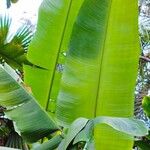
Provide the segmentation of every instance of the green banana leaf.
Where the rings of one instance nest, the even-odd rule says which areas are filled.
[[[125,117],[133,117],[134,91],[137,74],[139,54],[138,19],[138,8],[136,0],[127,0],[123,1],[119,0],[97,0],[93,1],[89,0],[85,0],[80,11],[77,19],[74,25],[66,61],[65,68],[62,78],[60,91],[58,96],[56,114],[58,120],[60,125],[67,126],[71,124],[76,118],[81,117],[94,118],[98,116]],[[97,127],[94,132],[96,147],[97,150],[131,150],[134,142],[122,133],[116,131],[106,125],[101,125]]]
[[[43,150],[56,149],[57,147],[57,150],[69,150],[73,149],[77,150],[76,146],[80,143],[80,147],[81,147],[85,147],[82,149],[90,150],[94,150],[95,148],[94,149],[93,131],[95,126],[101,124],[106,124],[110,126],[112,128],[118,131],[123,132],[126,134],[134,136],[144,136],[148,134],[148,130],[146,126],[143,121],[138,120],[133,118],[125,118],[111,117],[107,117],[101,116],[103,117],[99,117],[89,120],[85,118],[77,118],[70,126],[67,130],[60,135],[61,134],[58,134],[48,141],[41,144],[34,148],[37,150]],[[129,138],[133,138],[131,137],[129,136]],[[82,142],[82,146],[81,146],[81,142]]]
[[[86,148],[88,147],[92,144],[93,140],[93,130],[95,126],[102,124],[106,124],[110,126],[112,128],[119,131],[119,132],[123,132],[127,135],[138,136],[143,136],[148,134],[148,131],[146,125],[141,121],[136,119],[130,118],[125,118],[111,117],[107,117],[101,116],[103,117],[97,117],[93,119],[89,120],[84,118],[79,118],[74,121],[69,128],[69,129],[66,136],[65,137],[62,141],[58,148],[58,150],[67,150],[72,141],[74,145],[75,144],[82,141],[86,141],[85,147],[84,148],[88,150],[92,150],[90,149]],[[131,137],[129,136],[129,138],[133,138]],[[93,150],[95,149],[91,149]]]
[[[44,108],[48,111],[53,111],[54,109],[53,103],[55,103],[57,95],[59,88],[59,84],[61,76],[61,72],[59,68],[58,71],[56,68],[63,63],[64,58],[63,54],[67,49],[68,44],[74,21],[78,13],[78,11],[83,1],[84,0],[44,0],[40,7],[39,12],[39,16],[38,21],[37,30],[31,43],[29,49],[27,56],[29,61],[36,65],[46,69],[40,69],[33,67],[28,66],[24,66],[24,71],[25,83],[29,85],[32,89],[33,93],[40,104]]]
[[[38,104],[34,98],[23,86],[18,84],[16,80],[1,66],[0,67],[0,106],[2,106],[6,109],[5,113],[7,117],[14,121],[16,129],[27,142],[34,142],[54,132],[59,129],[54,120],[50,117],[48,115]]]
[[[21,26],[16,32],[13,36],[9,34],[9,30],[11,25],[11,19],[8,17],[10,16],[0,16],[0,61],[2,62],[6,62],[15,69],[20,69],[18,70],[22,71],[22,67],[23,63],[29,65],[33,65],[26,59],[26,55],[27,49],[32,37],[32,31],[31,31],[29,26],[25,25]]]

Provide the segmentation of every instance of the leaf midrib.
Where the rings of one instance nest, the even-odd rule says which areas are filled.
[[[53,66],[53,71],[51,80],[50,80],[49,84],[50,90],[49,88],[48,98],[45,110],[48,111],[48,108],[50,100],[52,89],[52,88],[54,81],[55,75],[55,71],[59,57],[59,53],[60,53],[63,41],[65,35],[66,27],[67,29],[67,24],[70,12],[73,0],[70,0],[70,2],[66,16],[64,26],[61,37],[59,46],[57,55],[54,67]]]
[[[96,97],[94,111],[94,118],[97,117],[97,109],[98,105],[97,107],[98,103],[98,99],[100,94],[100,87],[101,81],[102,67],[104,55],[105,46],[106,44],[105,45],[106,42],[108,30],[109,23],[110,17],[111,12],[112,0],[111,0],[109,6],[109,10],[108,8],[109,12],[107,18],[106,30],[105,34],[106,33],[104,37],[103,44],[101,51],[100,57],[99,61],[100,59],[99,70],[99,75],[97,88]]]

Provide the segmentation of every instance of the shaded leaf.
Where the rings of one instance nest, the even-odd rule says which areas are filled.
[[[150,116],[150,97],[149,96],[145,96],[142,101],[142,106],[144,110],[144,111],[149,118]]]
[[[56,149],[62,140],[62,136],[61,135],[57,135],[59,136],[54,137],[48,141],[43,143],[43,144],[40,145],[33,149],[36,150],[52,150]]]
[[[15,125],[20,132],[22,136],[26,141],[30,142],[34,142],[50,134],[59,129],[54,120],[50,117],[47,114],[39,105],[31,94],[28,93],[24,87],[20,85],[10,76],[8,72],[5,71],[1,65],[0,70],[0,105],[7,108],[8,109],[4,112],[9,118],[15,122]]]
[[[10,133],[6,143],[5,146],[7,147],[20,149],[25,150],[29,150],[28,146],[27,145],[23,140],[21,136],[17,135],[19,134],[17,133],[13,131],[13,132]]]
[[[149,143],[146,141],[135,141],[135,145],[141,149],[142,150],[149,150],[150,148],[150,143]]]
[[[74,140],[73,139],[73,144],[78,144],[76,143],[83,141],[88,142],[92,141],[90,140],[93,139],[94,124],[93,120],[89,120],[88,122],[82,131],[78,133]]]
[[[59,144],[58,150],[66,150],[69,145],[71,142],[76,136],[86,125],[88,121],[88,119],[84,118],[79,118],[75,120],[71,125],[68,130],[68,132],[66,136],[65,137],[65,138],[60,145]]]

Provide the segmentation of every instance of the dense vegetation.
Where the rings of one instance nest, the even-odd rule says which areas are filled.
[[[142,121],[134,119],[134,92],[137,75],[140,53],[138,29],[138,8],[137,1],[135,0],[131,4],[129,0],[123,2],[119,0],[115,1],[107,0],[109,1],[101,0],[94,1],[88,0],[69,1],[61,0],[44,0],[39,9],[39,16],[37,30],[30,44],[28,52],[26,50],[31,38],[31,33],[26,27],[19,30],[13,40],[8,44],[5,42],[9,27],[9,20],[7,17],[1,18],[1,35],[4,36],[0,49],[2,64],[0,68],[0,104],[3,111],[9,119],[4,120],[4,129],[8,130],[10,137],[5,146],[24,149],[35,149],[39,150],[54,149],[63,150],[84,149],[92,150],[96,149],[109,150],[131,150],[134,142],[134,136],[139,137],[147,135],[148,131],[146,127]],[[143,139],[141,138],[134,144],[146,150],[149,146],[148,136]],[[149,97],[145,97],[143,104],[144,111],[149,116]],[[15,73],[14,69],[18,70],[19,76]],[[33,142],[42,143],[34,146]],[[18,54],[21,61],[17,62]],[[15,45],[21,49],[12,48]],[[11,125],[12,130],[6,124]],[[146,58],[142,55],[141,60]],[[14,65],[16,62],[21,66]],[[133,13],[126,13],[131,10]],[[16,50],[15,55],[11,54]]]

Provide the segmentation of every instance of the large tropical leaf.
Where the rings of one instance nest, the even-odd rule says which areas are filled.
[[[94,146],[93,135],[93,131],[95,126],[101,124],[106,124],[118,131],[123,132],[127,135],[133,135],[130,137],[131,136],[127,136],[127,138],[132,138],[132,136],[143,136],[148,134],[148,131],[146,125],[142,121],[132,118],[125,118],[109,117],[105,117],[101,116],[103,117],[98,117],[90,120],[85,118],[79,118],[75,120],[65,132],[61,133],[62,132],[57,132],[57,135],[48,141],[45,142],[39,145],[34,149],[37,150],[52,150],[57,148],[59,150],[68,150],[75,149],[75,150],[79,149],[77,145],[80,143],[80,147],[81,147],[85,147],[82,149],[91,150],[95,150]],[[82,146],[81,146],[81,142],[82,142]]]
[[[85,0],[74,26],[66,62],[57,104],[57,110],[56,114],[59,122],[65,126],[69,125],[74,120],[79,117],[85,117],[92,118],[98,116],[130,117],[133,116],[134,92],[135,83],[137,74],[139,51],[138,26],[138,8],[136,0],[131,1],[127,0],[123,1],[119,0],[111,1],[113,0],[97,0],[93,1],[89,0]],[[133,141],[129,139],[123,134],[114,130],[106,125],[101,125],[101,127],[97,127],[94,134],[95,134],[96,149],[101,150],[132,150]]]
[[[34,142],[45,136],[46,136],[55,131],[58,130],[58,126],[55,123],[47,114],[38,104],[35,100],[33,96],[27,92],[27,91],[23,86],[19,85],[15,79],[11,77],[5,69],[1,66],[0,67],[0,105],[6,108],[5,114],[12,120],[14,121],[17,128],[20,133],[25,140],[29,142]]]
[[[38,21],[37,30],[31,43],[29,47],[28,56],[28,60],[34,64],[39,66],[45,68],[45,70],[27,66],[25,66],[25,82],[30,86],[31,86],[33,92],[36,98],[39,102],[46,110],[51,111],[52,111],[51,106],[52,105],[54,105],[49,102],[51,101],[55,102],[59,87],[59,83],[61,75],[60,67],[63,62],[64,57],[63,54],[67,49],[68,43],[72,29],[73,24],[83,0],[44,0],[40,7],[39,12],[39,17]],[[56,72],[56,68],[58,68],[57,70]]]
[[[7,16],[0,16],[0,59],[3,63],[4,60],[6,62],[14,68],[16,69],[22,70],[22,67],[23,63],[29,65],[33,65],[26,59],[26,55],[27,49],[32,37],[32,31],[31,31],[29,26],[25,25],[24,25],[18,29],[16,33],[12,36],[9,35],[9,30],[11,23],[11,19]]]
[[[131,118],[125,118],[109,117],[105,117],[101,116],[103,117],[98,117],[90,120],[83,118],[79,118],[77,119],[72,123],[64,140],[62,140],[61,144],[60,144],[58,149],[61,150],[67,150],[67,149],[72,141],[73,141],[73,144],[77,144],[76,143],[86,141],[85,148],[92,144],[93,140],[93,130],[95,126],[102,124],[106,124],[118,131],[126,133],[126,136],[126,137],[131,139],[133,135],[134,136],[143,136],[149,133],[148,132],[148,131],[145,124],[142,121]],[[91,150],[92,149],[88,149],[87,147],[87,150]],[[127,135],[132,135],[131,137]],[[95,150],[93,148],[92,150]]]

